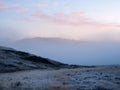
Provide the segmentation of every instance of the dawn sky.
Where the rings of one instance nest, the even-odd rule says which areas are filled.
[[[0,39],[13,39],[13,40],[25,38],[34,37],[56,37],[72,39],[94,41],[104,40],[107,41],[120,41],[120,0],[0,0]]]

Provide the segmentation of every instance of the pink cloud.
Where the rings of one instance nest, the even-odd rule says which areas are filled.
[[[41,3],[37,5],[40,7],[48,7],[48,3]]]
[[[120,29],[120,25],[111,24],[107,23],[102,23],[96,22],[92,20],[91,20],[88,18],[87,17],[84,12],[74,12],[70,14],[60,13],[50,15],[43,13],[39,11],[37,12],[36,12],[32,15],[34,18],[45,19],[50,21],[56,24],[61,25],[67,25],[75,27],[81,27],[79,28],[83,27],[81,28],[94,29],[100,30],[104,30],[108,29],[106,30],[111,29]]]
[[[27,8],[19,8],[17,9],[20,13],[24,13],[29,11],[29,9]]]
[[[39,11],[35,12],[32,16],[36,18],[40,18],[43,19],[41,18],[46,19],[50,19],[51,16],[50,16]]]
[[[53,3],[54,6],[56,6],[60,3],[56,0],[54,0]]]
[[[85,13],[83,12],[74,12],[70,15],[73,16],[75,18],[80,18],[85,16]]]
[[[0,10],[4,10],[12,8],[18,6],[15,4],[10,4],[4,3],[0,3]]]
[[[56,6],[59,4],[58,0],[54,0],[53,2],[49,3],[48,1],[44,1],[44,2],[38,4],[37,6],[40,7],[48,7],[51,3],[51,5]]]

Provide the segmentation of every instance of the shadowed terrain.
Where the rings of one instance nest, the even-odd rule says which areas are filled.
[[[55,61],[45,58],[38,56],[33,55],[25,52],[19,51],[9,48],[4,47],[0,47],[0,72],[8,72],[17,71],[31,69],[58,69],[66,67],[70,67],[66,64],[65,64]]]
[[[99,66],[89,66],[71,65],[65,64],[52,60],[24,52],[15,50],[11,48],[1,47],[0,48],[0,90],[119,90],[120,86],[120,65]]]

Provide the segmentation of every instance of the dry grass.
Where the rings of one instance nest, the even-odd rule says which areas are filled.
[[[119,86],[119,85],[115,83],[115,81],[120,82],[119,77],[120,79],[119,70],[115,69],[117,70],[108,69],[101,67],[103,68],[98,67],[100,68],[96,68],[74,69],[64,69],[62,70],[46,71],[35,70],[31,71],[25,71],[12,73],[0,74],[0,90],[8,90],[6,89],[13,90],[91,90],[111,90],[107,87],[111,87],[116,89],[112,89],[114,90],[120,90],[116,88]],[[107,80],[107,78],[110,78],[111,80],[112,81]],[[104,77],[106,76],[106,75],[110,77]],[[114,75],[117,75],[118,73],[118,76],[116,76]],[[94,86],[95,84],[96,86],[96,87]],[[113,74],[114,76],[112,76]],[[97,79],[99,80],[96,80]],[[91,80],[93,81],[90,81]]]

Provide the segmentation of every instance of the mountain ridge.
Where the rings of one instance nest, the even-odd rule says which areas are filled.
[[[61,38],[53,37],[36,37],[32,38],[26,38],[15,41],[15,43],[28,42],[41,42],[54,43],[60,43],[58,44],[67,43],[87,43],[87,41],[76,40],[70,39]]]
[[[7,72],[18,71],[22,70],[37,69],[57,69],[69,67],[69,65],[61,63],[62,62],[58,62],[47,58],[45,58],[38,56],[25,52],[21,51],[17,51],[17,50],[11,48],[3,47],[0,46],[0,72]]]

